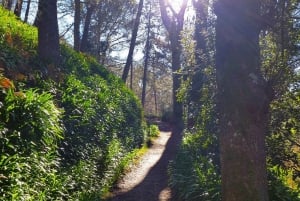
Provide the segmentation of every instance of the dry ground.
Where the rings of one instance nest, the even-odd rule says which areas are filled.
[[[135,166],[117,183],[116,187],[112,193],[110,201],[168,201],[175,200],[171,197],[174,197],[172,192],[167,183],[168,181],[168,177],[167,170],[169,161],[174,158],[177,150],[180,143],[181,137],[178,132],[171,132],[169,127],[163,124],[160,128],[161,132],[159,137],[154,141],[152,145],[147,152],[141,159],[139,163]]]

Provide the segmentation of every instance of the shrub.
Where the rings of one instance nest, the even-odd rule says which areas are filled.
[[[0,200],[50,200],[54,197],[61,197],[59,195],[62,191],[63,187],[59,181],[60,179],[57,173],[57,169],[59,166],[59,158],[57,154],[57,143],[63,138],[62,133],[63,130],[60,118],[62,112],[53,104],[52,97],[49,93],[42,93],[40,94],[33,90],[29,90],[23,93],[19,92],[14,92],[13,89],[5,89],[1,92],[0,101],[1,104],[0,111],[1,124],[0,129],[0,144],[1,150],[0,167],[0,187],[1,185],[0,196]]]
[[[151,137],[158,137],[160,133],[159,129],[157,125],[150,125],[149,128],[149,132],[148,136]]]
[[[182,200],[194,201],[198,200],[213,201],[220,201],[220,175],[218,170],[218,166],[214,162],[214,157],[207,147],[205,138],[201,133],[195,134],[190,134],[186,133],[179,151],[175,159],[169,166],[169,171],[170,179],[169,183],[172,188],[176,191],[178,197]]]

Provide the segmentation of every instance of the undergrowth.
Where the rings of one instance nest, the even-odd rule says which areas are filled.
[[[0,147],[1,151],[0,162],[0,200],[101,200],[132,161],[140,154],[138,150],[144,146],[148,134],[141,105],[137,98],[123,83],[120,79],[110,73],[93,58],[81,53],[76,52],[66,45],[61,45],[62,61],[58,68],[51,64],[42,62],[37,56],[37,29],[27,25],[17,19],[12,13],[0,8],[0,118]]]

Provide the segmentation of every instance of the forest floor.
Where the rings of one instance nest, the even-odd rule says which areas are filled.
[[[160,124],[160,136],[154,140],[148,151],[144,154],[137,164],[133,166],[130,170],[116,185],[111,194],[109,201],[175,201],[174,194],[168,186],[168,175],[167,171],[169,162],[174,159],[180,143],[181,139],[181,134],[177,132],[171,132],[171,127],[165,124]]]

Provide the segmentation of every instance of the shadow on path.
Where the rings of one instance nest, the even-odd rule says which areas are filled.
[[[170,160],[173,160],[180,144],[181,138],[181,133],[177,131],[177,132],[173,130],[171,136],[166,144],[165,149],[161,157],[157,163],[152,167],[148,173],[144,178],[141,183],[140,183],[132,189],[130,191],[118,194],[114,197],[108,200],[113,201],[168,201],[172,200],[172,193],[168,185],[168,175],[167,171],[168,165]],[[161,130],[165,131],[169,128],[163,124],[160,128]]]

